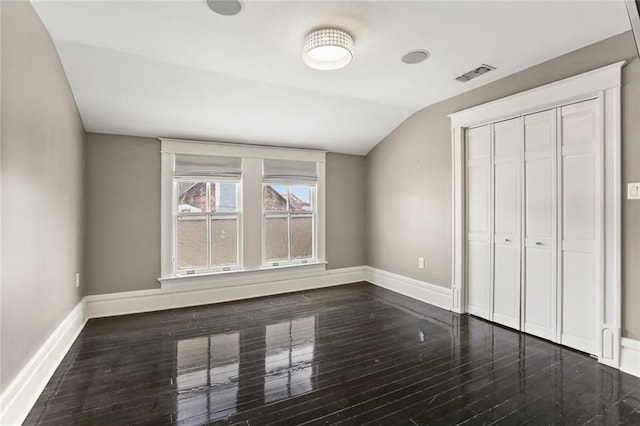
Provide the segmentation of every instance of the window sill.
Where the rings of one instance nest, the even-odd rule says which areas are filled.
[[[307,263],[291,264],[276,266],[265,266],[259,269],[251,270],[236,270],[177,276],[158,278],[162,289],[189,289],[206,288],[227,287],[252,284],[259,284],[277,281],[306,277],[312,274],[326,273],[326,262],[317,262],[313,263]]]

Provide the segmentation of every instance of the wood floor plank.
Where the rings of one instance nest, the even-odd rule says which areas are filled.
[[[210,424],[247,426],[281,424],[411,425],[486,424],[633,424],[640,419],[640,379],[601,365],[587,355],[465,315],[457,315],[366,283],[219,304],[90,320],[60,365],[24,423],[28,425]]]

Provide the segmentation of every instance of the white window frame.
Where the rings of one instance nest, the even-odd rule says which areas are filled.
[[[238,284],[243,281],[237,277],[246,275],[254,279],[260,271],[283,269],[277,273],[298,274],[291,269],[305,268],[303,270],[325,270],[326,261],[325,212],[325,173],[326,151],[261,146],[161,138],[161,275],[158,280],[163,288],[175,288],[188,283],[202,285],[225,282]],[[175,254],[174,250],[176,236],[174,215],[177,211],[176,185],[174,185],[174,167],[176,155],[206,155],[242,158],[243,173],[239,187],[238,209],[240,210],[239,233],[239,268],[231,271],[208,271],[204,273],[184,275],[176,275],[174,264]],[[262,261],[263,222],[262,173],[262,163],[264,159],[310,161],[316,162],[318,175],[315,197],[315,225],[314,258],[305,263],[281,264],[277,267],[265,266]]]
[[[242,269],[242,234],[241,195],[242,181],[232,181],[224,182],[223,180],[206,178],[195,176],[181,176],[173,179],[174,190],[173,205],[174,218],[173,237],[173,262],[174,276],[186,276],[206,273],[227,272]],[[211,221],[216,217],[234,217],[237,221],[236,264],[230,265],[209,266],[205,267],[184,269],[180,270],[178,266],[177,229],[177,224],[180,217],[191,217],[206,217],[207,247],[207,260],[208,266],[211,262]],[[222,183],[231,183],[236,184],[236,212],[214,212],[210,211],[194,212],[179,212],[178,209],[179,204],[177,187],[180,182],[186,182],[203,183],[207,184],[207,209],[209,209],[211,195],[210,190],[211,185]],[[216,208],[218,205],[218,199],[216,199]]]
[[[308,182],[300,182],[293,180],[284,180],[280,182],[263,182],[263,188],[268,185],[281,185],[287,187],[287,210],[279,211],[269,211],[264,209],[264,202],[263,205],[262,214],[263,218],[262,223],[262,259],[263,267],[267,268],[291,265],[302,264],[315,263],[317,255],[317,225],[318,221],[316,212],[317,208],[317,184]],[[268,261],[266,258],[266,222],[268,217],[278,217],[287,218],[288,222],[288,260]],[[296,216],[311,216],[312,220],[312,254],[310,258],[296,259],[291,259],[291,218]],[[289,188],[293,186],[305,186],[311,188],[311,210],[304,212],[292,212],[289,206]]]

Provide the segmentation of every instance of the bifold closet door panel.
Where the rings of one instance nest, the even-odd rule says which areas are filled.
[[[524,116],[525,183],[524,188],[524,251],[524,331],[546,339],[557,340],[556,332],[557,322],[557,261],[556,252],[557,218],[557,162],[556,109]]]
[[[490,246],[491,226],[491,200],[492,196],[491,185],[491,142],[490,125],[466,130],[467,187],[467,231],[468,235],[467,254],[467,309],[469,313],[491,320],[491,266],[492,262]]]
[[[597,102],[592,100],[560,108],[562,171],[561,198],[562,202],[561,236],[562,300],[561,343],[592,354],[597,353],[597,337],[598,321],[596,297],[599,291],[600,259],[599,237],[601,216],[600,210],[601,202],[599,155],[600,131]]]
[[[493,321],[516,329],[520,329],[520,289],[521,285],[520,258],[521,188],[521,178],[522,126],[519,118],[493,124],[494,164],[494,256]]]

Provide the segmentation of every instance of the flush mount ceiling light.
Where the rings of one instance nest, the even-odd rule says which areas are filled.
[[[336,28],[321,28],[311,32],[306,36],[303,51],[303,58],[305,62],[309,67],[321,70],[333,70],[341,68],[349,64],[353,58],[353,39],[351,35],[344,31]]]

